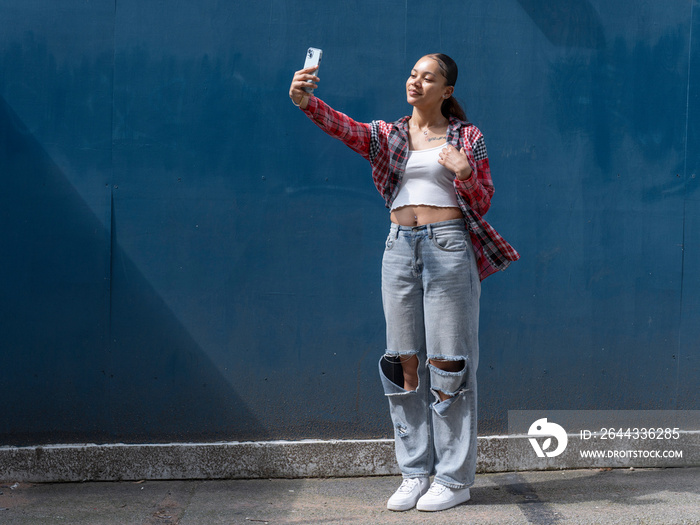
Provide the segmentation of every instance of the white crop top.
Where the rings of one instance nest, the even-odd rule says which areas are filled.
[[[424,205],[440,207],[459,207],[453,184],[455,174],[450,171],[438,162],[440,151],[446,146],[443,144],[436,147],[424,150],[412,150],[408,152],[408,158],[405,172],[399,187],[398,193],[392,205],[391,211],[409,205]]]

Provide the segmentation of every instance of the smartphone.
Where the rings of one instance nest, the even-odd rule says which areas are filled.
[[[320,66],[322,55],[322,50],[317,48],[310,47],[307,51],[304,65],[304,69],[312,67],[316,67],[315,75],[318,76],[318,70]],[[309,93],[313,93],[313,88],[309,87],[303,89]],[[312,81],[306,81],[310,83]]]

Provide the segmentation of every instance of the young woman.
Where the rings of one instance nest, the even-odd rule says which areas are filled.
[[[518,254],[482,217],[489,209],[493,188],[483,135],[470,123],[453,95],[458,66],[445,54],[425,55],[415,64],[406,83],[407,102],[413,107],[411,115],[392,123],[377,120],[360,124],[304,91],[304,87],[319,87],[313,68],[296,71],[288,95],[322,130],[343,142],[370,162],[374,181],[390,212],[391,223],[382,263],[382,297],[386,323],[387,350],[378,364],[394,427],[396,456],[404,481],[388,501],[387,508],[397,511],[412,509],[437,512],[469,500],[469,487],[475,482],[476,454],[478,335],[480,280],[520,258]]]

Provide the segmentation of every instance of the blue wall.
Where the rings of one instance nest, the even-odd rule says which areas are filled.
[[[698,191],[700,136],[700,3],[696,0],[602,2],[533,0],[442,2],[439,7],[415,1],[298,3],[280,0],[240,3],[217,1],[91,1],[1,0],[0,9],[0,301],[0,444],[380,437],[392,434],[375,366],[385,344],[378,274],[388,218],[364,160],[322,133],[288,101],[288,85],[309,44],[325,49],[318,96],[359,120],[393,120],[408,112],[403,86],[410,66],[425,52],[442,51],[453,56],[462,69],[456,93],[486,137],[497,192],[488,219],[522,253],[522,260],[484,282],[482,299],[479,433],[505,433],[511,409],[697,409],[700,371],[700,201]]]

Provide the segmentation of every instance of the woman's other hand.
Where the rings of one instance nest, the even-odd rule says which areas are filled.
[[[446,168],[454,173],[459,180],[466,180],[472,175],[472,169],[470,165],[464,148],[458,151],[455,147],[448,145],[440,151],[438,162]]]
[[[294,75],[290,88],[289,95],[293,103],[303,109],[305,109],[308,103],[308,98],[310,94],[304,89],[310,87],[314,89],[318,87],[319,78],[313,74],[317,69],[315,66],[297,71]]]

